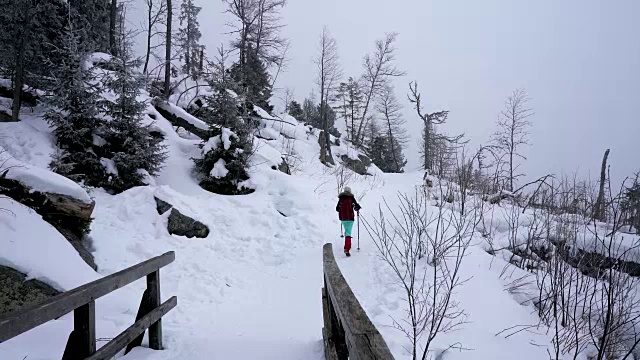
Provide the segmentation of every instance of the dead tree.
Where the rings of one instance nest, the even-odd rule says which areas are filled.
[[[422,107],[421,99],[421,95],[418,89],[418,83],[415,81],[409,84],[410,92],[408,96],[409,101],[413,104],[416,111],[423,123],[422,153],[423,159],[423,169],[430,172],[434,172],[435,155],[435,151],[438,143],[457,144],[463,138],[464,134],[452,137],[436,133],[435,129],[435,125],[440,125],[446,122],[448,115],[448,111],[440,111],[432,113],[425,113]]]
[[[611,149],[607,149],[604,154],[601,167],[599,187],[598,197],[594,206],[593,215],[593,219],[601,221],[604,221],[606,216],[605,209],[604,199],[605,195],[606,171],[607,165],[607,160]]]
[[[319,87],[320,93],[320,117],[323,129],[323,133],[324,139],[320,141],[321,148],[320,153],[320,159],[323,164],[335,164],[332,156],[327,109],[331,95],[334,90],[334,85],[339,79],[341,72],[339,61],[337,43],[336,39],[332,37],[326,26],[324,27],[319,44],[319,53],[314,60],[317,68],[317,72],[316,83]]]
[[[528,119],[533,115],[533,110],[527,107],[529,99],[525,91],[520,89],[516,89],[508,98],[505,103],[505,108],[500,114],[497,122],[498,130],[493,136],[493,141],[495,145],[501,149],[502,156],[506,157],[505,163],[507,167],[505,176],[508,190],[513,192],[515,180],[525,175],[518,172],[518,164],[516,164],[517,158],[527,160],[520,152],[522,146],[530,144],[528,139],[531,123]]]
[[[364,104],[358,126],[358,130],[352,140],[355,145],[362,145],[369,120],[369,109],[385,84],[388,82],[389,78],[402,76],[406,73],[397,68],[394,64],[395,60],[395,49],[394,44],[397,37],[397,33],[388,33],[384,40],[376,40],[376,49],[373,54],[367,54],[364,59],[364,68],[365,72],[362,78],[362,82],[364,90]]]

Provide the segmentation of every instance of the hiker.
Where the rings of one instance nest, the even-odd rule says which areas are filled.
[[[343,192],[338,195],[339,200],[335,210],[339,213],[339,217],[345,232],[345,240],[344,251],[346,256],[350,256],[351,242],[352,238],[351,234],[355,218],[354,209],[357,213],[362,208],[357,202],[353,193],[352,192],[350,187],[346,186]]]

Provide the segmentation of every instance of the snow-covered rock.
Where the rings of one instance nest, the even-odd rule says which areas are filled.
[[[1,147],[0,148],[0,176],[10,180],[14,180],[29,188],[30,190],[49,194],[58,194],[76,199],[86,204],[90,204],[92,201],[88,194],[82,187],[71,180],[45,169],[37,167],[21,162],[13,157]]]

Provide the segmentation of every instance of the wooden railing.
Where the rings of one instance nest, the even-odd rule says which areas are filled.
[[[335,260],[331,244],[324,244],[323,252],[324,286],[322,290],[322,298],[324,323],[323,334],[325,349],[325,359],[330,360],[336,359],[341,360],[390,360],[394,359],[383,338],[368,317],[345,280]]]
[[[175,296],[160,305],[160,288],[159,269],[175,261],[175,252],[169,252],[103,278],[6,315],[0,318],[0,343],[8,340],[47,322],[74,311],[74,328],[69,337],[62,360],[78,360],[82,359],[101,360],[109,360],[126,346],[126,353],[135,347],[141,345],[145,331],[149,328],[149,346],[156,350],[162,350],[162,339],[161,318],[178,304]],[[147,288],[144,292],[135,323],[105,345],[96,351],[95,308],[95,300],[146,276]]]

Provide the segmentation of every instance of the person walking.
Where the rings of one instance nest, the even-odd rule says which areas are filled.
[[[355,218],[355,213],[360,211],[361,207],[357,202],[349,186],[346,186],[343,192],[340,193],[338,197],[338,202],[336,209],[339,215],[339,219],[341,222],[345,232],[345,238],[344,251],[346,256],[350,257],[351,242],[352,238],[351,234]]]

